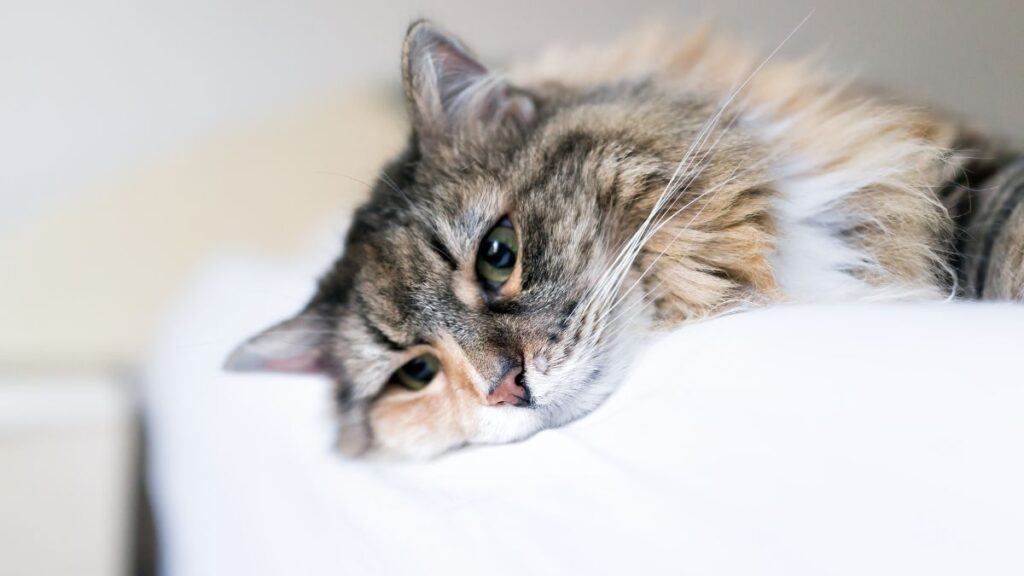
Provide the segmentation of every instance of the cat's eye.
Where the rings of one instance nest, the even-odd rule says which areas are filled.
[[[517,235],[508,217],[504,218],[487,233],[478,251],[476,262],[476,270],[480,279],[493,289],[499,288],[511,277],[516,263],[519,249]]]
[[[425,353],[409,361],[401,367],[395,372],[394,379],[400,385],[410,390],[415,391],[423,389],[432,381],[439,371],[439,361],[433,354]]]

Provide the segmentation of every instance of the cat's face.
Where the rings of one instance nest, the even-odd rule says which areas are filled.
[[[608,393],[627,354],[623,332],[633,316],[598,318],[606,301],[596,301],[593,289],[608,268],[621,227],[599,199],[612,192],[613,180],[600,181],[600,168],[586,158],[585,151],[551,150],[550,164],[539,169],[506,158],[491,166],[486,158],[438,161],[425,156],[401,159],[391,169],[373,200],[359,212],[341,261],[325,279],[318,297],[335,333],[328,348],[343,389],[341,445],[348,453],[367,449],[427,456],[466,443],[506,442],[520,439],[542,428],[559,425],[592,410]],[[580,199],[572,193],[585,185],[594,193]]]
[[[405,85],[415,129],[408,150],[385,169],[370,200],[356,214],[343,255],[321,280],[317,293],[302,313],[246,342],[229,361],[230,368],[326,372],[338,382],[341,449],[348,454],[382,453],[426,457],[466,444],[516,441],[546,427],[559,426],[592,410],[609,394],[628,361],[630,349],[644,323],[640,289],[628,290],[638,276],[634,261],[617,259],[636,227],[638,191],[663,186],[674,164],[661,158],[677,151],[652,140],[636,139],[630,106],[604,105],[601,94],[578,95],[554,87],[549,93],[523,92],[498,80],[469,56],[459,42],[423,23],[411,27],[404,51]],[[657,104],[642,116],[659,122]]]

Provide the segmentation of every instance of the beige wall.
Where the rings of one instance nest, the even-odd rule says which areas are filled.
[[[1017,0],[545,0],[394,0],[378,2],[347,0],[298,0],[286,2],[219,0],[187,0],[129,5],[115,0],[6,2],[0,10],[0,126],[0,154],[6,167],[0,174],[0,232],[52,199],[84,189],[86,184],[135,164],[169,154],[216,127],[237,124],[329,89],[348,86],[370,79],[394,79],[401,32],[411,18],[430,15],[465,36],[486,56],[498,59],[535,50],[551,41],[606,40],[643,21],[684,22],[703,15],[718,14],[724,26],[765,47],[774,45],[810,10],[815,14],[792,43],[793,53],[828,45],[827,60],[843,70],[861,70],[866,77],[962,111],[993,129],[1024,135],[1024,114],[1019,113],[1024,85],[1024,3]]]

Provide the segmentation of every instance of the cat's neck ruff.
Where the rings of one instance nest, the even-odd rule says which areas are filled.
[[[769,259],[782,297],[787,301],[806,302],[839,301],[877,301],[938,299],[950,297],[950,291],[942,287],[935,274],[927,266],[928,260],[941,269],[944,260],[932,250],[935,242],[927,236],[928,224],[938,207],[928,200],[913,168],[931,160],[937,166],[941,155],[931,143],[913,139],[876,142],[880,149],[864,159],[864,152],[854,150],[847,154],[831,154],[826,150],[801,147],[793,138],[793,121],[789,119],[770,121],[764,116],[750,115],[750,124],[768,145],[779,150],[777,158],[770,165],[777,192],[773,207],[776,226],[775,248]],[[866,225],[877,226],[876,234],[888,235],[883,215],[875,212],[886,209],[886,204],[868,205],[880,196],[897,204],[918,203],[916,217],[924,221],[921,237],[888,237],[889,246],[860,243],[848,233]],[[908,252],[919,260],[914,273],[901,275],[887,265],[886,258],[898,258],[899,252]],[[845,126],[846,130],[866,135],[885,128],[881,121],[870,118],[849,119],[859,125]]]
[[[822,77],[805,64],[772,64],[752,79],[741,122],[767,148],[769,171],[777,194],[774,199],[775,245],[769,259],[781,297],[787,301],[884,301],[952,298],[956,293],[956,276],[942,250],[951,229],[948,213],[934,192],[954,169],[949,161],[957,127],[932,113],[851,89],[844,84]]]

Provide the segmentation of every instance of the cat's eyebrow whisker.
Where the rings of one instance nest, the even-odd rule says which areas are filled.
[[[633,283],[608,306],[605,314],[609,313],[639,285],[672,244],[682,235],[703,212],[705,206],[702,206],[686,225],[680,228],[669,242],[652,260]],[[734,175],[738,169],[735,167],[729,178],[713,187],[706,190],[679,208],[668,218],[659,225],[658,229],[677,215],[691,206],[700,199],[710,194],[712,197],[734,181],[738,177]]]
[[[696,202],[709,194],[715,194],[733,181],[738,169],[738,165],[725,181],[703,192],[680,208],[666,214],[657,220],[653,229],[649,230],[642,238],[639,247],[645,245],[665,225]],[[608,302],[612,300],[611,295],[617,294],[622,282],[626,276],[625,272],[604,296],[601,306],[606,308],[605,315],[609,312],[643,279],[663,253],[664,248],[651,264],[643,271],[638,279],[623,294],[619,295],[616,301],[609,306]],[[704,160],[695,172],[691,182],[701,175],[710,163],[710,155],[721,140],[725,133],[735,123],[735,117],[701,158]],[[665,249],[687,229],[704,210],[705,204],[676,235]],[[672,210],[682,194],[678,194],[666,210]],[[632,256],[632,262],[639,256],[639,250]]]
[[[390,189],[401,196],[411,205],[413,204],[412,199],[405,190],[401,189],[387,174],[382,172],[377,178]],[[315,173],[339,176],[363,185],[372,192],[375,186],[368,182],[347,174],[339,172],[324,170],[320,170]]]
[[[627,269],[633,259],[629,254],[635,254],[644,243],[644,238],[651,224],[662,210],[670,198],[678,198],[678,194],[694,181],[698,175],[690,171],[694,155],[706,140],[717,122],[717,114],[707,121],[676,167],[665,188],[645,219],[630,239],[625,250],[618,256],[623,260],[614,263],[612,270]]]
[[[717,111],[704,126],[698,136],[698,141],[693,144],[679,164],[665,191],[655,207],[659,206],[671,187],[676,176],[691,154],[696,149],[697,145],[702,144],[722,116],[735,99],[776,55],[813,15],[815,10],[811,10],[777,46],[754,68],[739,85],[730,90],[724,101]]]
[[[668,184],[650,212],[628,243],[626,249],[617,256],[609,270],[601,279],[586,303],[587,309],[596,300],[604,301],[617,291],[633,262],[639,254],[642,247],[654,234],[647,234],[652,221],[670,198],[678,199],[676,184],[676,180],[680,173],[691,174],[690,168],[695,151],[705,142],[728,108],[736,98],[762,69],[768,64],[783,47],[811,17],[815,11],[811,10],[792,30],[745,78],[739,85],[733,88],[717,111],[704,125],[682,159],[678,164]],[[718,140],[705,154],[703,158],[707,157],[721,139],[721,133]],[[687,182],[687,186],[694,180],[695,176]],[[735,116],[729,126],[736,120]]]
[[[373,184],[345,173],[333,171],[325,170],[319,170],[314,173],[323,174],[335,176],[339,176],[362,185],[371,190],[374,188]]]
[[[714,143],[704,152],[697,169],[692,171],[692,175],[687,182],[684,188],[681,189],[678,194],[674,194],[673,201],[663,210],[666,212],[670,211],[679,200],[691,184],[699,178],[711,163],[711,156],[723,139],[734,125],[740,116],[736,114],[719,134]],[[660,227],[677,215],[679,211],[662,217],[655,225],[655,230],[648,234],[648,239],[654,235]]]
[[[603,321],[608,316],[614,312],[616,308],[622,304],[643,280],[651,270],[658,259],[664,255],[666,250],[683,234],[695,218],[704,210],[702,206],[699,211],[690,220],[684,228],[680,229],[666,247],[659,253],[654,258],[631,286],[606,307],[599,320]],[[665,277],[656,284],[647,290],[648,293],[654,292],[667,281]],[[607,322],[612,323],[622,316],[622,314],[618,314]]]
[[[671,199],[668,209],[672,208],[681,196],[700,175],[709,163],[711,154],[739,116],[734,117],[710,147],[703,152],[698,170],[693,170],[695,155],[708,139],[727,108],[743,88],[763,65],[744,80],[744,82],[734,89],[702,127],[673,172],[667,185],[644,221],[630,239],[626,247],[616,258],[598,286],[594,294],[606,298],[609,293],[614,293],[643,246],[654,235],[649,230],[651,223],[666,209],[665,204]]]
[[[643,279],[656,263],[675,242],[693,223],[703,212],[707,204],[706,203],[691,217],[690,221],[679,230],[641,274],[639,278],[611,304],[603,312],[597,321],[602,322],[611,314]],[[712,197],[736,179],[739,166],[736,166],[727,179],[715,187],[705,191],[679,209],[672,215],[661,222],[659,228],[702,197],[711,193]],[[648,290],[649,293],[654,293],[667,281],[663,278],[653,287]],[[620,311],[613,317],[604,324],[613,324],[625,313]],[[632,303],[626,310],[633,308]],[[749,172],[753,167],[748,167]]]
[[[678,201],[682,194],[677,195],[665,211],[671,211],[664,215],[657,221],[652,229],[647,232],[642,240],[641,247],[645,245],[667,224],[685,210],[710,193],[712,198],[715,194],[733,181],[737,170],[737,165],[726,180],[704,191],[679,208],[672,211]],[[724,131],[704,156],[705,160],[694,174],[691,182],[701,175],[710,163],[710,156],[714,149],[724,135]],[[625,292],[628,293],[648,273],[653,265],[664,253],[664,249],[655,259],[641,274],[635,283]],[[676,235],[673,241],[689,227],[704,210],[706,203]],[[639,250],[634,257],[634,261],[640,255]],[[624,276],[616,287],[620,286]],[[732,121],[726,129],[732,126]]]
[[[609,312],[614,311],[642,279],[645,274],[650,270],[654,263],[653,261],[642,274],[640,278],[615,301],[598,321],[603,321],[604,326],[615,325],[619,318],[637,306],[635,302],[620,311],[613,317],[604,321]],[[686,225],[679,230],[676,234],[655,258],[656,262],[665,252],[689,227],[703,211],[705,206],[702,206]],[[641,298],[640,302],[646,301],[650,295],[649,303],[657,300],[664,291],[660,290],[662,285],[666,282],[667,278],[662,278],[654,286],[647,290],[647,294]],[[713,194],[719,191],[736,178],[731,177],[714,190]],[[753,305],[750,301],[738,299],[728,299],[725,303],[745,303]],[[724,305],[720,304],[708,311],[709,316],[715,316],[714,311]],[[736,167],[730,176],[734,175],[738,171]],[[683,206],[680,211],[687,207]],[[707,194],[710,190],[702,194]],[[696,201],[699,197],[692,200]]]
[[[689,174],[693,156],[706,140],[714,128],[725,109],[735,96],[734,92],[704,124],[676,167],[665,188],[644,220],[611,264],[608,270],[598,282],[587,305],[591,304],[590,300],[603,296],[609,289],[613,289],[632,264],[645,241],[645,235],[651,223],[661,211],[668,199],[690,184],[696,176],[689,179],[685,184],[677,183],[677,179],[686,178],[680,174]]]
[[[386,184],[389,188],[398,193],[404,193],[390,177],[386,172],[381,172],[379,175],[379,179]]]
[[[595,305],[603,306],[603,302],[609,299],[621,284],[621,280],[628,272],[647,239],[646,233],[652,218],[662,209],[656,205],[647,218],[622,247],[594,287],[584,304],[583,309],[589,309]]]
[[[620,296],[619,301],[623,298],[643,280],[660,258],[664,256],[667,250],[672,247],[682,234],[689,230],[698,217],[702,215],[707,205],[705,202],[683,227],[679,229],[672,238],[659,252],[630,287]],[[704,191],[662,221],[654,231],[651,236],[682,212],[699,200],[710,194],[710,198],[714,198],[718,193],[740,177],[743,173],[737,174],[740,166],[736,166],[725,180]],[[744,173],[753,170],[749,166]],[[616,306],[617,302],[612,304],[611,309]]]
[[[328,329],[309,329],[296,328],[292,329],[273,329],[274,334],[292,334],[315,335],[334,334],[335,331]]]

